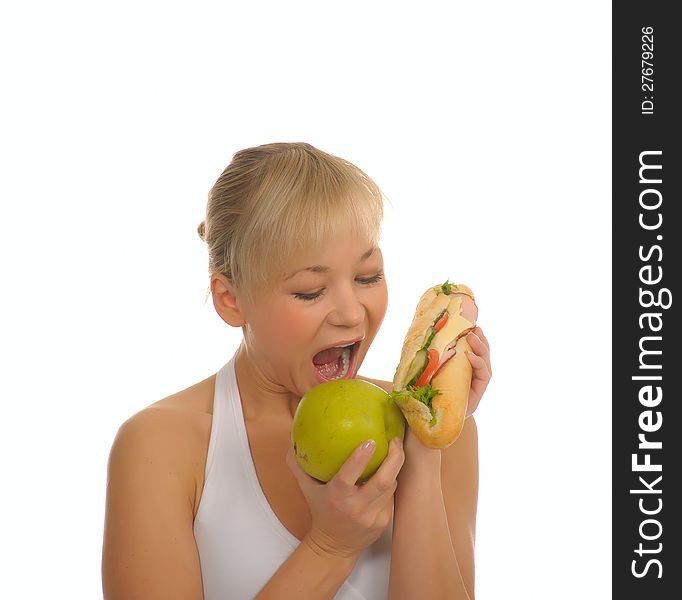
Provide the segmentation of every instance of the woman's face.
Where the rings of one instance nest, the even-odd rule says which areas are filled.
[[[345,232],[330,240],[321,252],[303,254],[300,260],[288,264],[287,277],[275,284],[273,290],[259,297],[255,305],[249,308],[244,333],[249,353],[255,357],[266,379],[281,385],[299,397],[321,382],[333,372],[313,364],[313,357],[321,350],[359,340],[352,353],[346,378],[354,377],[379,329],[387,309],[388,298],[386,281],[383,275],[383,257],[380,249],[360,239],[352,232]]]

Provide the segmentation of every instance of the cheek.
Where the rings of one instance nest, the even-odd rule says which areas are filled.
[[[373,315],[375,319],[383,320],[388,306],[388,289],[385,283],[381,287],[377,289],[377,293],[372,306]]]
[[[294,306],[290,306],[285,309],[278,312],[278,317],[271,320],[271,328],[269,336],[278,346],[282,351],[291,350],[293,346],[297,345],[297,340],[306,340],[310,337],[309,330],[312,328],[311,323],[311,315],[304,310]]]

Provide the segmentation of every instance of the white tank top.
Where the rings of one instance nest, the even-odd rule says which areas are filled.
[[[193,526],[200,559],[205,600],[252,600],[300,542],[295,536],[288,531],[274,513],[260,486],[250,451],[235,372],[235,355],[218,371],[216,379],[211,430],[205,469],[205,481],[199,508]],[[388,588],[393,517],[389,525],[379,538],[362,552],[352,572],[339,589],[333,600],[380,600],[388,598]]]

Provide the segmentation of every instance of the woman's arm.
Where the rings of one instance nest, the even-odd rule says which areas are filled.
[[[449,528],[454,550],[458,560],[460,571],[470,597],[474,599],[475,565],[474,560],[478,488],[478,438],[476,422],[473,415],[466,419],[460,437],[448,448],[441,451],[441,481]]]
[[[147,408],[131,418],[120,427],[112,446],[109,459],[102,561],[102,585],[105,600],[161,599],[168,600],[203,600],[203,594],[199,557],[193,534],[193,501],[194,479],[191,470],[185,466],[195,449],[191,446],[197,442],[188,432],[186,413],[166,408]]]
[[[416,597],[454,599],[460,598],[474,600],[474,543],[478,482],[478,449],[476,425],[473,416],[466,419],[459,439],[445,450],[434,450],[424,447],[410,431],[406,431],[406,460],[399,476],[395,500],[392,553],[389,597],[393,600],[410,599]],[[358,377],[380,386],[388,392],[393,388],[391,382]]]
[[[419,597],[434,600],[467,600],[471,598],[466,588],[452,540],[442,488],[440,451],[424,447],[412,432],[407,430],[405,447],[406,460],[398,479],[398,486],[395,496],[395,503],[389,593],[390,600],[406,600]],[[452,532],[457,536],[461,532]]]
[[[279,600],[283,598],[294,598],[302,600],[325,600],[332,599],[340,587],[352,571],[359,556],[345,558],[332,555],[317,547],[307,535],[260,591],[254,600]]]

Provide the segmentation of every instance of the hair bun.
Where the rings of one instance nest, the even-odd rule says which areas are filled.
[[[201,239],[205,242],[205,230],[206,226],[205,221],[202,221],[199,225],[197,229],[198,234]]]

